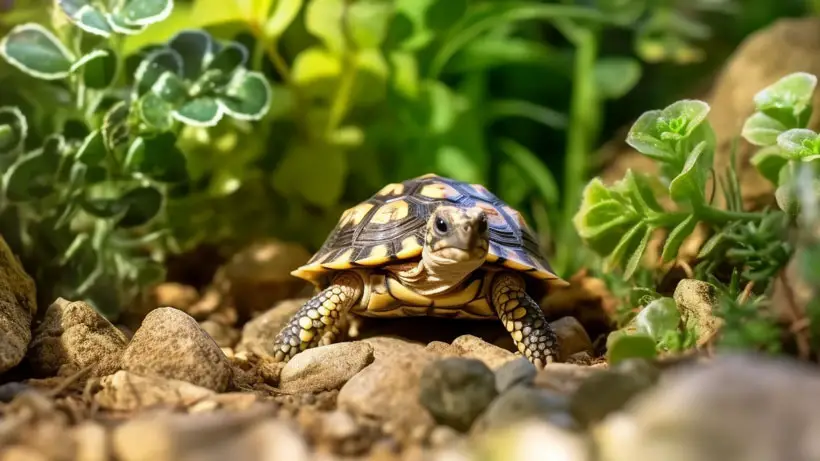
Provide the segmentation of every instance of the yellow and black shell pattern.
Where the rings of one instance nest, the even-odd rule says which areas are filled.
[[[542,254],[534,234],[519,212],[515,210],[481,185],[468,183],[432,174],[427,174],[400,183],[388,184],[369,199],[345,211],[321,247],[306,264],[293,271],[292,275],[322,286],[329,272],[357,268],[371,268],[410,261],[421,257],[427,222],[430,215],[439,205],[451,205],[467,207],[479,207],[487,213],[490,241],[487,263],[504,266],[543,281],[563,285],[567,283],[555,274]]]

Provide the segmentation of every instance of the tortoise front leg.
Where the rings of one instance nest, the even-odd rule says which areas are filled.
[[[526,293],[524,281],[520,275],[509,272],[502,272],[495,276],[492,283],[491,298],[492,305],[500,319],[511,334],[518,349],[523,355],[539,369],[558,360],[560,349],[556,335],[545,318],[538,304]]]
[[[337,275],[329,286],[310,299],[293,315],[288,323],[279,333],[275,339],[273,349],[275,353],[274,360],[278,362],[286,362],[299,352],[316,346],[331,344],[340,338],[346,321],[346,316],[351,307],[360,300],[363,290],[363,281],[358,275],[348,272],[344,272]]]

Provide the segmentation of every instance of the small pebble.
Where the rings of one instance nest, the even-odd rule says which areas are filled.
[[[432,362],[422,372],[420,391],[420,402],[431,414],[438,423],[447,425],[459,431],[467,431],[478,416],[497,395],[494,372],[480,360],[461,358],[446,358]]]
[[[498,393],[502,393],[514,386],[520,385],[531,386],[533,383],[538,371],[533,364],[523,357],[506,363],[499,368],[495,373],[496,388]]]
[[[18,382],[11,382],[1,385],[0,386],[0,402],[6,403],[10,402],[19,394],[23,392],[32,389],[25,384]]]
[[[473,429],[477,432],[502,428],[515,424],[527,419],[535,419],[548,422],[566,429],[574,429],[578,427],[570,412],[570,402],[567,397],[556,392],[538,388],[521,386],[514,386],[494,400],[475,423]]]

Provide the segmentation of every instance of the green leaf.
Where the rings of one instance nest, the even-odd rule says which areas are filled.
[[[160,22],[168,18],[173,8],[173,0],[125,0],[125,4],[118,12],[119,15],[127,25],[134,26],[146,26]]]
[[[701,141],[693,150],[689,155],[680,174],[671,181],[669,187],[670,196],[677,202],[682,202],[689,201],[693,203],[705,203],[705,194],[704,190],[706,179],[706,173],[709,167],[704,165],[711,153],[705,151],[708,147],[706,141]]]
[[[467,45],[463,50],[453,57],[446,69],[448,73],[458,73],[479,72],[495,68],[500,68],[511,65],[546,66],[552,68],[551,63],[559,64],[563,58],[560,54],[542,43],[518,37],[504,37],[491,36],[478,39]]]
[[[663,263],[669,262],[676,258],[681,245],[688,236],[692,234],[698,222],[694,215],[690,215],[682,221],[672,230],[667,238],[663,248],[661,257]]]
[[[264,29],[265,38],[277,40],[291,24],[296,17],[303,4],[303,0],[276,0],[276,5],[273,12],[265,24]]]
[[[548,207],[554,207],[558,205],[559,191],[556,180],[545,164],[533,153],[529,149],[513,140],[508,138],[503,138],[499,140],[499,145],[501,149],[512,162],[519,167],[520,172],[528,176],[533,183],[537,188],[542,198],[546,203]]]
[[[216,99],[209,97],[200,97],[187,102],[172,112],[173,117],[181,122],[191,126],[206,127],[215,126],[221,119],[223,115],[223,109]]]
[[[105,144],[101,130],[94,130],[87,136],[75,154],[78,161],[86,165],[91,166],[98,165],[106,157],[107,153]]]
[[[88,0],[58,0],[57,3],[60,8],[72,23],[86,32],[107,38],[110,36],[113,30],[107,20],[105,12],[94,6]]]
[[[169,73],[176,75],[182,75],[183,62],[182,58],[175,50],[162,48],[148,53],[144,59],[139,64],[134,74],[135,84],[134,86],[135,96],[140,96],[149,91],[164,74]]]
[[[107,48],[99,50],[105,53],[85,63],[83,67],[83,81],[86,87],[99,90],[108,88],[114,80],[117,70],[117,58],[112,50]]]
[[[272,180],[274,188],[282,194],[289,197],[299,197],[308,203],[324,208],[329,208],[338,203],[345,186],[345,180],[348,174],[348,162],[344,150],[331,145],[319,145],[291,144],[274,173]]]
[[[110,51],[103,49],[95,49],[87,54],[82,56],[74,62],[72,64],[70,68],[70,73],[74,74],[81,70],[86,66],[91,63],[98,60],[105,58]]]
[[[643,236],[636,247],[631,254],[624,269],[623,279],[626,280],[630,279],[639,266],[645,253],[650,239],[654,230],[650,225],[645,227]]]
[[[126,228],[137,227],[146,224],[158,214],[162,206],[163,200],[162,194],[156,188],[149,186],[135,188],[124,194],[120,200],[120,202],[128,207],[122,217],[118,220],[117,225]]]
[[[743,126],[741,134],[745,140],[754,145],[761,146],[767,146],[776,144],[777,138],[780,134],[788,129],[783,123],[761,112],[756,112],[751,117],[747,118]]]
[[[246,47],[239,43],[235,42],[231,42],[222,47],[216,54],[212,60],[206,66],[206,70],[217,70],[226,75],[231,75],[236,69],[245,65],[248,58],[248,51]]]
[[[521,100],[495,100],[490,105],[488,118],[495,120],[504,117],[520,117],[529,119],[550,128],[561,130],[566,129],[568,124],[568,117],[564,114],[549,108]]]
[[[820,135],[809,129],[790,129],[779,135],[777,139],[777,144],[788,159],[792,160],[811,161],[820,158]]]
[[[173,118],[171,114],[173,109],[171,105],[154,93],[148,93],[138,100],[137,105],[137,109],[140,115],[141,120],[155,130],[160,131],[170,130],[173,125]]]
[[[0,156],[7,155],[20,152],[24,145],[25,140],[28,134],[28,124],[25,117],[18,107],[10,106],[4,106],[0,108]]]
[[[0,41],[0,53],[10,64],[31,76],[45,80],[52,80],[63,79],[70,75],[71,65],[75,59],[71,52],[55,37],[53,33],[36,23],[28,23],[13,27]]]
[[[641,333],[623,334],[616,337],[609,345],[607,352],[607,361],[611,367],[625,360],[634,358],[651,359],[655,358],[657,354],[656,344],[654,339],[650,335]]]
[[[307,5],[305,11],[305,25],[307,32],[319,39],[330,52],[337,55],[341,55],[347,45],[347,40],[343,31],[341,18],[345,15],[345,6],[343,0],[311,0]]]
[[[627,193],[631,199],[631,202],[636,211],[645,216],[649,211],[664,212],[663,208],[658,201],[656,197],[661,191],[659,187],[654,188],[649,175],[640,172],[636,173],[629,167],[622,181],[617,184],[619,186],[624,185]],[[655,185],[659,185],[659,181],[655,181]]]
[[[112,14],[107,14],[107,19],[109,24],[114,31],[114,32],[125,35],[137,35],[143,32],[147,26],[144,26],[129,24],[119,11],[116,11]]]
[[[346,22],[351,39],[360,48],[375,48],[380,46],[386,37],[388,26],[394,12],[394,7],[391,2],[383,0],[359,0],[347,7],[346,18]]]
[[[764,111],[768,109],[789,109],[792,114],[796,116],[807,109],[811,104],[812,98],[817,82],[817,77],[812,74],[804,72],[795,72],[784,77],[757,93],[754,97],[754,102],[758,111]]]
[[[636,59],[623,57],[606,57],[600,59],[595,63],[594,74],[598,93],[601,98],[608,99],[617,99],[622,97],[635,87],[640,79],[642,73],[642,69],[640,63]]]
[[[54,191],[55,183],[55,177],[60,161],[44,151],[37,150],[21,156],[6,172],[2,182],[5,198],[11,202],[25,202],[42,198],[48,196]]]
[[[110,108],[104,117],[101,130],[106,148],[111,151],[115,151],[121,146],[125,145],[130,135],[128,124],[129,107],[125,101],[120,101]]]
[[[235,73],[218,98],[217,102],[223,111],[233,118],[241,120],[260,120],[268,111],[271,104],[272,94],[270,85],[262,73],[240,69]]]
[[[185,30],[176,34],[168,43],[168,47],[176,51],[182,59],[182,70],[181,75],[184,79],[194,81],[201,74],[207,63],[213,59],[214,55],[214,43],[211,36],[207,32],[200,30]]]
[[[392,52],[389,56],[391,82],[395,90],[400,94],[409,98],[415,99],[419,92],[419,73],[418,64],[413,54],[404,52]]]
[[[659,343],[669,331],[676,331],[680,322],[680,314],[674,299],[667,297],[663,297],[654,300],[644,307],[635,317],[634,322],[637,332],[647,334]]]
[[[595,5],[600,11],[606,15],[607,19],[614,22],[619,25],[626,26],[631,24],[638,20],[647,8],[647,0],[595,0]]]
[[[750,162],[762,176],[769,180],[773,184],[777,184],[780,170],[788,163],[788,159],[782,154],[780,148],[776,145],[771,145],[760,150],[750,158]]]
[[[605,270],[610,271],[617,267],[621,266],[625,258],[632,256],[641,244],[647,231],[648,227],[644,222],[640,221],[632,226],[626,233],[622,235],[614,249],[605,260]],[[623,278],[628,280],[628,277]]]
[[[481,182],[481,174],[473,158],[461,149],[451,145],[443,145],[438,148],[436,152],[436,161],[435,168],[444,175],[467,182],[474,183]]]
[[[137,137],[130,147],[126,158],[125,165],[128,170],[140,173],[156,181],[169,183],[180,182],[188,179],[186,158],[176,145],[176,135],[166,132],[150,138]]]
[[[176,75],[170,72],[164,72],[151,88],[151,92],[166,102],[175,106],[181,104],[186,100],[189,93],[188,89],[184,82]]]

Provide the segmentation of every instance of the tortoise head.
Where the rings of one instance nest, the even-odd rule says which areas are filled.
[[[465,271],[465,275],[483,264],[487,256],[489,245],[489,233],[487,217],[484,211],[477,207],[466,207],[440,206],[431,215],[427,223],[425,243],[422,256],[428,264],[440,267],[445,266]]]

